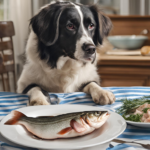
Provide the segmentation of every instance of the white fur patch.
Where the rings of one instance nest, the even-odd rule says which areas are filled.
[[[95,45],[92,39],[88,34],[84,26],[83,21],[83,15],[80,7],[79,6],[72,3],[70,3],[74,5],[78,12],[80,16],[81,20],[81,26],[83,33],[82,37],[77,41],[76,46],[75,58],[80,59],[84,59],[82,60],[86,62],[83,57],[84,57],[84,52],[82,48],[83,44],[85,43],[89,43]]]
[[[83,24],[83,15],[81,10],[79,6],[72,3],[74,5],[78,12],[80,16],[81,20],[81,27],[83,32],[83,36],[88,37],[89,37],[87,33]],[[92,40],[92,39],[91,38],[91,40]]]
[[[80,40],[77,41],[76,46],[76,50],[74,54],[75,58],[79,59],[77,60],[82,60],[82,61],[87,63],[90,62],[90,64],[92,60],[93,61],[92,59],[91,61],[84,59],[84,57],[85,53],[82,48],[83,43],[85,43],[85,38],[83,35],[80,39]],[[92,54],[95,55],[95,54],[96,53]],[[91,54],[91,56],[92,56],[92,55]]]
[[[62,56],[60,57],[59,58],[57,62],[57,69],[62,69],[62,68],[66,62],[66,61],[70,59],[71,58],[67,57]]]

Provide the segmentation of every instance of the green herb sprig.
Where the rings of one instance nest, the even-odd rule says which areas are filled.
[[[138,114],[134,115],[135,114],[132,114],[128,117],[127,117],[123,115],[123,118],[126,120],[138,122],[141,122],[141,119],[143,115],[141,114],[142,115]]]
[[[144,108],[142,111],[145,113],[147,113],[147,110],[150,109],[150,108]]]
[[[138,108],[141,104],[142,106],[145,102],[146,103],[150,104],[150,100],[147,98],[150,98],[150,96],[146,96],[139,98],[135,99],[131,100],[133,99],[123,99],[121,100],[123,104],[116,112],[124,116],[130,113],[133,113],[137,107]]]

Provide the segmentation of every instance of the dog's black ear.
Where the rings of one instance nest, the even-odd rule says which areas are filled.
[[[39,13],[32,18],[30,22],[31,25],[33,30],[38,37],[44,44],[48,46],[52,45],[57,41],[59,33],[59,19],[63,9],[62,8],[59,4],[51,4],[53,5],[49,5],[41,9]]]
[[[96,6],[94,5],[90,7],[91,11],[92,11],[96,21],[97,25],[97,27],[95,31],[95,43],[98,44],[98,43],[102,44],[104,37],[108,36],[109,33],[112,27],[112,23],[110,19],[102,13],[102,11]]]

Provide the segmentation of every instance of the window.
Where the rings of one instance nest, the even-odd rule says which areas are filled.
[[[73,2],[85,4],[85,5],[98,4],[103,11],[107,14],[127,15],[150,15],[150,0],[65,0],[67,1],[71,1]],[[33,9],[33,14],[36,14],[41,6],[47,4],[53,0],[31,0],[33,1],[33,5],[34,11]]]
[[[0,0],[0,21],[8,20],[9,12],[9,0]]]

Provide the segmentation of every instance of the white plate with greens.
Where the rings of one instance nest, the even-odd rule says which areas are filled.
[[[150,105],[150,96],[146,96],[139,98],[135,99],[131,100],[133,99],[126,99],[122,100],[122,104],[123,103],[121,107],[117,110],[117,114],[118,113],[125,119],[128,124],[133,125],[139,127],[143,127],[150,128],[150,121],[148,122],[142,122],[142,118],[145,113],[147,113],[148,110],[150,110],[150,107],[147,108],[143,108],[140,112],[142,112],[142,114],[134,114],[134,113],[138,107],[139,108],[142,105],[147,103],[150,106],[149,103]],[[149,116],[146,118],[150,118],[150,114]]]

